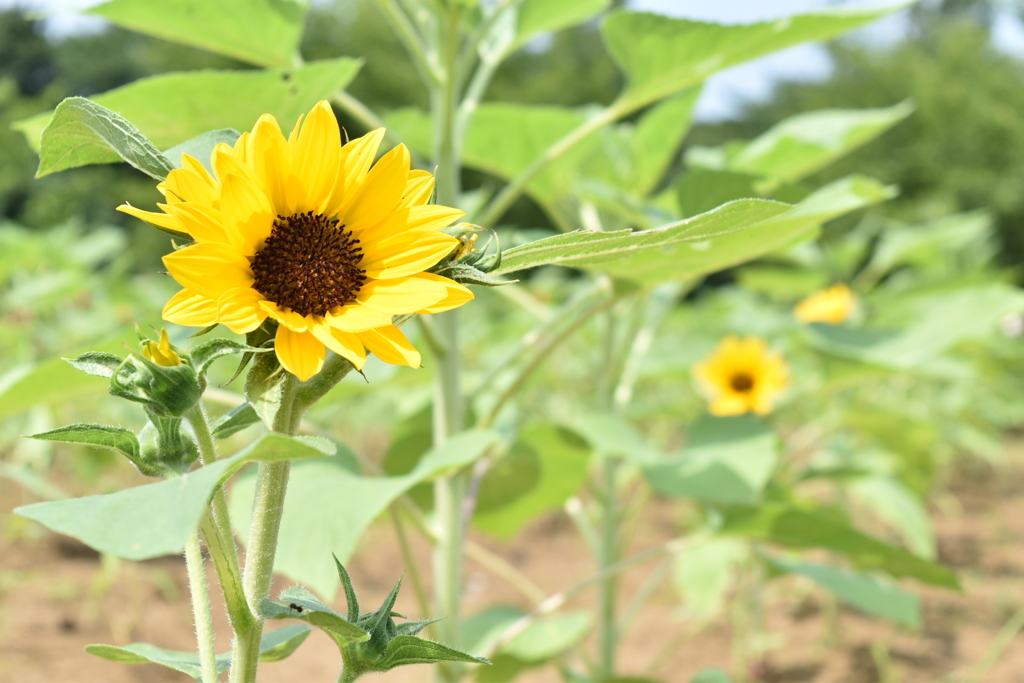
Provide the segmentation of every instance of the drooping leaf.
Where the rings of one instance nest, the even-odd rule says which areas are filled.
[[[324,553],[334,553],[341,562],[346,562],[364,529],[398,497],[416,484],[447,471],[467,466],[483,455],[500,438],[493,431],[471,430],[428,452],[408,474],[390,477],[363,477],[333,458],[319,462],[297,463],[293,466],[281,525],[275,571],[308,586],[321,595],[332,597],[340,584],[336,570],[323,560]],[[254,489],[253,477],[243,477],[234,484],[230,499],[232,521],[244,543],[247,539],[251,502]]]
[[[260,417],[249,403],[245,402],[222,415],[212,426],[212,433],[215,438],[225,439],[250,426],[261,422]]]
[[[157,664],[186,674],[201,681],[201,667],[198,654],[194,652],[185,652],[165,649],[146,643],[133,643],[125,646],[94,644],[86,646],[86,652],[95,656],[112,661],[124,663],[148,663]],[[280,661],[289,656],[302,644],[312,630],[308,625],[290,625],[279,629],[265,632],[261,638],[259,659],[264,662],[273,662]],[[218,673],[226,672],[230,667],[231,657],[230,653],[216,655]]]
[[[641,231],[596,232],[579,231],[543,239],[513,248],[504,253],[502,265],[491,274],[499,275],[541,265],[555,264],[594,270],[647,285],[668,281],[691,278],[735,265],[789,245],[810,234],[823,223],[838,216],[891,197],[893,190],[867,178],[852,176],[821,188],[801,203],[794,206],[768,200],[737,200],[701,215],[659,228]]]
[[[16,508],[15,513],[39,522],[54,531],[76,537],[94,549],[130,560],[140,560],[182,552],[189,536],[195,532],[207,503],[216,487],[248,461],[279,461],[321,457],[333,453],[333,444],[311,437],[294,437],[273,433],[266,435],[238,453],[177,478],[124,490],[110,494],[38,503]]]
[[[727,510],[721,533],[762,540],[791,548],[823,548],[837,552],[847,557],[861,568],[882,570],[897,578],[912,577],[924,582],[953,589],[959,589],[959,583],[954,573],[945,566],[919,557],[904,550],[869,537],[856,530],[832,510],[803,504],[766,503],[756,508],[738,507]]]
[[[163,180],[173,167],[154,144],[137,128],[125,118],[93,101],[79,97],[66,98],[59,104],[39,137],[40,164],[35,177],[42,177],[55,172],[84,165],[116,162],[123,160],[154,179]]]
[[[163,39],[208,50],[262,66],[289,66],[296,56],[309,0],[218,0],[212,3],[201,0],[162,0],[158,2],[134,2],[130,0],[112,0],[86,11],[126,28]]]
[[[590,447],[573,432],[553,424],[542,424],[524,430],[519,436],[518,443],[529,461],[537,464],[536,476],[531,485],[497,507],[491,503],[504,489],[516,486],[516,482],[521,482],[522,460],[511,463],[511,468],[502,469],[501,460],[485,477],[482,483],[474,523],[478,528],[507,539],[527,522],[548,511],[561,508],[565,501],[576,493],[584,482],[591,451]]]
[[[754,416],[720,417],[705,415],[692,426],[688,436],[686,446],[680,455],[669,460],[645,464],[642,471],[648,482],[655,490],[664,495],[727,504],[752,504],[759,498],[771,475],[777,461],[778,439],[773,430]]]
[[[279,68],[256,71],[220,71],[210,70],[164,74],[137,80],[129,84],[92,97],[90,101],[116,112],[136,126],[157,148],[166,149],[212,130],[222,129],[249,130],[263,113],[272,113],[286,131],[319,100],[329,97],[350,83],[362,63],[349,57],[308,63],[298,68]],[[38,147],[40,134],[53,116],[50,112],[16,122],[15,127],[24,133],[32,147]],[[175,92],[175,98],[165,98],[166,92]],[[157,100],[162,106],[151,106]]]
[[[661,99],[704,80],[713,73],[729,67],[803,42],[828,40],[902,8],[906,3],[879,9],[850,10],[810,13],[759,23],[725,25],[675,18],[644,12],[620,11],[611,14],[602,26],[602,35],[610,55],[627,77],[627,85],[617,101],[622,106],[638,106]]]
[[[909,628],[918,629],[921,625],[920,601],[917,596],[890,583],[884,582],[868,574],[849,571],[841,568],[773,556],[767,561],[783,571],[803,575],[825,588],[847,603],[870,615],[887,618]]]
[[[727,148],[723,154],[724,168],[717,169],[767,178],[777,182],[794,182],[803,179],[880,135],[913,113],[913,106],[908,102],[902,102],[890,107],[876,109],[820,110],[798,114],[782,121],[760,136],[744,144]]]

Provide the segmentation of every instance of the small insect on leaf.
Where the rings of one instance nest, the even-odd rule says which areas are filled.
[[[294,610],[300,613],[304,611],[302,606],[298,605],[294,603],[289,603],[289,607]]]

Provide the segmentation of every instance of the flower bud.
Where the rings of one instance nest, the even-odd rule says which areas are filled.
[[[150,420],[138,435],[140,449],[138,467],[145,475],[154,472],[163,477],[178,476],[188,471],[189,467],[198,457],[198,449],[190,434],[185,429],[183,419],[175,417],[162,417],[149,410]]]
[[[166,367],[170,367],[182,364],[182,359],[171,345],[169,339],[166,329],[162,328],[160,332],[160,338],[158,342],[153,340],[146,339],[142,341],[142,347],[144,356],[151,361],[159,365]]]

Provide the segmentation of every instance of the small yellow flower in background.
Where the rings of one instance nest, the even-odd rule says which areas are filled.
[[[797,319],[803,323],[821,322],[835,325],[845,322],[852,314],[856,306],[856,297],[845,283],[839,283],[827,289],[816,292],[799,302],[794,309],[794,313]]]
[[[749,336],[742,339],[729,334],[707,358],[693,366],[692,373],[709,399],[709,413],[718,416],[740,415],[752,411],[758,414],[767,414],[772,410],[774,401],[780,396],[788,385],[789,369],[780,352],[770,350],[764,340],[755,336]]]
[[[274,348],[283,367],[303,381],[321,371],[328,347],[361,370],[368,350],[385,362],[419,367],[421,356],[392,321],[392,316],[416,313],[436,313],[460,306],[473,298],[471,291],[451,280],[425,271],[454,250],[460,242],[441,231],[464,214],[456,209],[428,204],[435,180],[429,172],[410,169],[410,151],[401,144],[372,164],[385,132],[382,128],[342,145],[338,124],[328,103],[320,101],[286,138],[272,115],[261,116],[250,133],[243,133],[233,147],[222,143],[212,152],[213,175],[189,154],[182,157],[183,168],[172,171],[159,186],[168,203],[158,205],[162,212],[146,212],[125,204],[118,209],[161,227],[191,235],[195,242],[163,258],[168,271],[184,289],[169,300],[162,314],[165,320],[182,325],[203,327],[221,323],[239,335],[256,330],[269,317],[278,323]]]
[[[147,359],[158,365],[169,367],[181,365],[182,361],[180,357],[172,347],[171,347],[166,329],[161,328],[159,341],[149,340],[142,341],[143,354]]]

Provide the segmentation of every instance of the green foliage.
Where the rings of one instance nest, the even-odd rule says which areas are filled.
[[[133,643],[125,646],[118,646],[95,644],[86,646],[86,652],[100,658],[123,663],[148,663],[157,664],[187,674],[198,681],[202,680],[199,658],[195,652],[186,652],[169,650],[146,643]],[[260,644],[260,661],[267,662],[281,661],[294,653],[312,631],[312,627],[301,625],[292,625],[267,632],[262,636]],[[217,670],[223,672],[230,669],[231,659],[230,653],[217,655]]]
[[[140,560],[182,552],[188,537],[193,534],[215,489],[248,461],[275,462],[307,458],[320,458],[335,451],[322,440],[309,437],[291,437],[279,434],[266,434],[240,452],[177,478],[127,489],[110,494],[39,503],[16,508],[17,514],[37,521],[55,531],[76,537],[94,549],[127,559]]]
[[[409,474],[387,477],[366,477],[350,471],[348,461],[332,458],[317,462],[297,463],[293,466],[282,521],[275,570],[310,587],[323,596],[332,597],[339,586],[337,573],[316,560],[327,548],[343,561],[347,560],[366,527],[397,498],[418,483],[470,465],[485,454],[499,440],[496,433],[484,430],[466,431],[444,445],[427,452]],[[231,520],[243,541],[247,542],[250,511],[255,481],[251,477],[240,479],[231,490]]]
[[[199,0],[172,0],[155,4],[133,2],[129,0],[111,0],[88,11],[129,29],[168,40],[209,50],[262,66],[290,66],[296,56],[308,2],[287,0],[232,0],[210,3]]]

